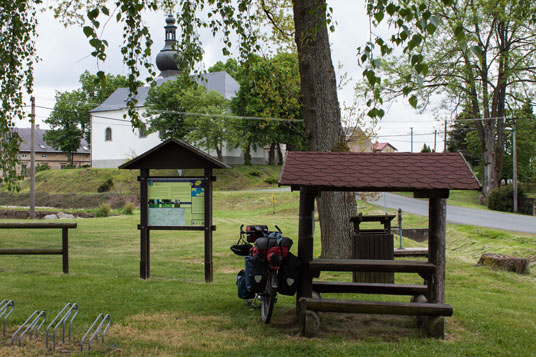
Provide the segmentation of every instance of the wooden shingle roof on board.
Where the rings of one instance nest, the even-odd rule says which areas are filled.
[[[364,153],[342,152],[288,152],[279,181],[279,185],[288,185],[296,189],[300,187],[307,187],[320,190],[379,191],[411,191],[480,190],[480,185],[472,171],[461,154],[457,153]]]
[[[121,169],[208,169],[231,168],[231,166],[218,160],[184,141],[171,138],[165,141],[133,159],[118,167]]]

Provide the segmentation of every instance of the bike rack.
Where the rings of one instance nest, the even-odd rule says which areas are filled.
[[[13,300],[11,300],[3,299],[0,303],[0,320],[3,316],[3,336],[7,335],[6,334],[6,322],[7,318],[11,315],[14,310],[14,306],[15,304]]]
[[[56,332],[58,327],[62,324],[62,343],[65,343],[65,326],[66,322],[70,316],[74,313],[69,323],[69,332],[68,339],[70,344],[71,340],[71,336],[72,324],[79,311],[77,303],[67,303],[63,308],[56,316],[48,326],[46,332],[46,348],[48,348],[49,336],[49,330],[58,319],[58,322],[54,326],[52,338],[53,350],[56,346]]]
[[[13,335],[11,341],[11,345],[13,345],[16,336],[19,332],[21,330],[26,326],[26,328],[18,338],[19,346],[21,346],[21,341],[24,335],[30,330],[29,338],[31,339],[35,330],[35,338],[37,338],[41,327],[45,323],[46,319],[46,312],[42,311],[36,310],[17,330]],[[41,319],[43,320],[38,326],[38,324]],[[36,329],[37,326],[37,331]]]
[[[104,343],[104,338],[111,321],[110,315],[109,314],[103,315],[105,314],[99,314],[98,316],[86,333],[83,337],[80,344],[80,351],[83,351],[84,343],[84,342],[86,338],[90,333],[95,325],[101,320],[100,324],[98,326],[93,334],[87,342],[88,350],[89,351],[91,347],[91,342],[98,334],[101,330],[103,326],[106,321],[108,322],[101,335],[101,342]],[[98,342],[98,338],[97,336],[97,340]]]

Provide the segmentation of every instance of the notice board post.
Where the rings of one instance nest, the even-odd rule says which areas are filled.
[[[213,261],[212,257],[213,233],[216,228],[213,224],[213,203],[212,198],[214,177],[212,173],[214,168],[230,168],[228,164],[223,163],[183,141],[173,139],[169,139],[152,149],[119,167],[121,169],[140,169],[140,223],[138,227],[140,231],[140,278],[147,280],[150,276],[150,230],[204,231],[204,239],[205,282],[213,282]],[[150,176],[150,169],[203,169],[203,175],[195,176]]]

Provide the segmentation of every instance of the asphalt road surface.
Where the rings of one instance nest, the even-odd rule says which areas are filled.
[[[494,211],[474,209],[455,206],[451,205],[447,205],[447,222],[452,223],[473,225],[477,226],[536,234],[536,217],[517,214],[503,213]],[[405,212],[428,217],[428,200],[416,199],[391,193],[383,193],[374,204],[379,206],[397,210],[400,208]],[[290,187],[283,187],[275,189],[255,190],[259,192],[266,191],[290,191]]]
[[[502,213],[494,211],[482,210],[447,205],[447,222],[451,223],[466,224],[492,228],[529,233],[536,233],[536,217],[516,214]],[[384,193],[385,196],[380,197],[376,202],[377,205],[393,209],[403,209],[401,211],[424,216],[428,216],[428,200],[416,199],[391,193]]]

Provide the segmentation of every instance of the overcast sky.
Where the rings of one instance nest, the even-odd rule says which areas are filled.
[[[119,50],[121,46],[122,34],[121,26],[112,21],[107,25],[104,36],[110,44],[106,62],[98,62],[90,56],[91,48],[80,27],[70,27],[66,28],[47,11],[38,14],[38,28],[37,51],[41,61],[36,65],[35,74],[34,95],[38,106],[53,108],[55,91],[71,90],[77,88],[80,74],[87,70],[93,73],[100,70],[113,74],[127,74],[127,68],[123,63]],[[334,66],[342,65],[339,75],[346,72],[352,80],[339,93],[340,102],[352,103],[354,82],[361,78],[362,69],[357,66],[357,47],[364,45],[369,38],[369,21],[366,15],[363,1],[333,1],[334,19],[337,24],[335,33],[329,34],[332,45],[332,58]],[[378,141],[390,143],[401,151],[410,151],[410,127],[414,132],[414,151],[420,151],[424,143],[433,147],[435,135],[421,135],[433,133],[434,129],[438,129],[437,142],[437,151],[443,151],[443,124],[435,120],[430,113],[420,115],[403,101],[392,105],[378,127]],[[165,12],[144,14],[144,20],[149,28],[154,42],[153,49],[153,60],[164,44]],[[205,54],[204,63],[206,69],[219,60],[226,60],[221,54],[221,41],[207,33],[202,35]],[[49,114],[51,110],[37,109],[37,122],[43,126],[43,121]],[[29,122],[16,124],[22,127],[29,127]]]

